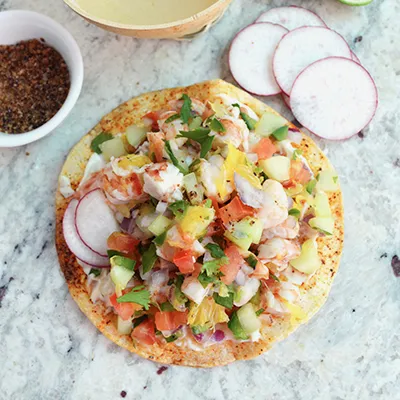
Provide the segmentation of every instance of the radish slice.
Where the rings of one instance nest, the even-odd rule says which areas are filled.
[[[290,97],[284,93],[282,91],[281,95],[282,97],[284,102],[289,109],[291,109],[290,102]]]
[[[300,123],[315,134],[326,139],[337,140],[345,139],[360,132],[372,119],[377,108],[378,96],[375,84],[371,76],[362,66],[351,60],[338,57],[331,57],[314,63],[302,72],[294,83],[290,99],[293,114]]]
[[[75,221],[76,229],[82,241],[93,251],[101,256],[107,256],[107,239],[113,232],[120,231],[120,227],[116,220],[112,211],[107,204],[106,199],[101,189],[95,189],[88,193],[80,200],[75,212]]]
[[[303,27],[294,30],[285,35],[277,47],[273,59],[273,68],[276,80],[283,91],[290,96],[291,89],[296,78],[305,68],[314,62],[324,58],[334,56],[343,57],[351,59],[351,51],[348,45],[342,36],[328,28],[320,27]]]
[[[279,25],[268,23],[259,23],[248,26],[238,33],[232,42],[229,55],[229,63],[231,72],[234,78],[241,87],[254,94],[265,96],[275,95],[282,92],[275,80],[272,69],[272,59],[276,46],[288,30]]]
[[[257,23],[262,22],[268,22],[278,24],[290,30],[305,26],[319,26],[326,27],[325,22],[317,15],[311,11],[301,7],[295,6],[290,6],[286,7],[280,7],[271,9],[261,14],[255,22]]]
[[[361,62],[357,55],[353,52],[352,51],[351,56],[352,60],[361,65],[363,64]]]
[[[84,244],[80,238],[77,232],[75,225],[75,215],[76,209],[78,205],[78,200],[72,200],[69,204],[65,212],[63,220],[63,232],[65,240],[71,252],[78,258],[86,264],[97,267],[104,268],[109,267],[109,262],[108,258],[99,255],[95,253]]]

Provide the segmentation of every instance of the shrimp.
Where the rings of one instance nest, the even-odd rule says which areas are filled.
[[[206,106],[204,103],[197,99],[193,98],[191,98],[191,107],[194,112],[200,116],[204,115],[203,114],[206,110]],[[183,100],[173,100],[169,102],[169,106],[172,110],[176,111],[180,111],[184,103]]]
[[[165,134],[162,132],[149,132],[148,134],[147,132],[147,137],[149,144],[149,150],[150,154],[154,154],[155,158],[157,162],[162,162],[164,159],[164,150],[165,142],[164,144]]]
[[[249,146],[248,141],[249,135],[249,131],[244,121],[227,116],[219,120],[225,128],[225,132],[213,132],[214,134],[213,148],[215,149],[229,143],[233,144],[233,146],[247,152]]]
[[[179,135],[180,131],[187,131],[189,127],[179,119],[170,122],[166,122],[169,117],[176,115],[176,111],[166,111],[160,115],[160,119],[158,121],[158,125],[160,130],[164,135],[166,140],[170,140],[176,138],[177,135]]]
[[[128,175],[122,176],[117,175],[113,170],[112,165],[108,165],[102,172],[101,186],[105,193],[109,201],[113,204],[125,204],[131,202],[132,200],[143,201],[147,200],[148,196],[143,190],[143,185],[141,175],[133,172]]]
[[[275,227],[264,230],[262,236],[262,242],[266,240],[271,239],[275,237],[286,239],[294,239],[299,233],[299,229],[300,229],[298,221],[294,216],[289,215],[287,219],[281,224]]]
[[[277,271],[281,271],[286,268],[290,260],[297,258],[301,252],[300,246],[298,243],[288,240],[280,238],[274,238],[267,241],[263,244],[259,246],[258,258],[263,261],[273,264],[276,268]]]
[[[258,216],[264,223],[264,229],[267,229],[275,227],[284,222],[288,217],[288,201],[287,196],[282,185],[278,182],[271,179],[267,179],[263,185],[263,189],[265,194],[263,207],[258,211]]]

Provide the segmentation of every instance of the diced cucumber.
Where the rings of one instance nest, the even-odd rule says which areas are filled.
[[[252,243],[252,238],[248,235],[244,233],[236,231],[232,231],[226,230],[224,234],[224,236],[243,250],[248,250]]]
[[[148,228],[157,216],[155,213],[155,209],[154,206],[147,203],[145,203],[140,207],[138,216],[136,218],[136,223],[140,230],[144,233],[149,237],[153,236],[152,232],[150,232]]]
[[[149,224],[148,230],[156,236],[158,236],[165,232],[172,223],[172,221],[168,218],[162,215],[158,215],[150,225]]]
[[[139,127],[135,125],[130,125],[126,130],[126,137],[129,144],[134,147],[138,147],[144,140],[146,137],[147,132],[147,128],[143,127]]]
[[[110,161],[111,157],[113,157],[117,158],[127,154],[123,141],[120,137],[116,137],[112,139],[107,141],[100,144],[99,147],[101,150],[104,158],[107,162]]]
[[[301,253],[299,257],[295,259],[290,261],[290,264],[297,270],[306,274],[312,274],[317,271],[321,264],[316,243],[311,239],[304,242],[302,246]]]
[[[268,177],[275,180],[282,182],[290,179],[290,158],[283,156],[276,156],[265,160],[260,161],[259,164]]]
[[[185,175],[183,179],[183,184],[190,201],[192,205],[198,205],[203,201],[204,195],[204,189],[202,185],[198,183],[195,173],[190,173],[186,175]]]
[[[259,135],[264,137],[269,136],[273,132],[284,125],[287,125],[288,121],[282,117],[271,112],[267,112],[262,115],[260,120],[256,123],[255,133]]]
[[[333,234],[334,228],[334,219],[331,217],[316,217],[309,220],[309,225],[313,228],[319,230],[324,233],[329,235]]]
[[[252,243],[259,244],[262,235],[263,229],[263,222],[259,219],[252,217],[247,217],[234,224],[234,230],[239,231],[248,235],[252,239]]]
[[[323,171],[320,171],[319,175],[318,176],[318,181],[316,186],[317,190],[321,190],[327,192],[333,192],[339,190],[338,176],[337,176],[336,172],[335,172],[331,170],[327,170]]]
[[[189,124],[189,130],[194,130],[201,127],[202,123],[202,118],[199,116],[195,116]]]
[[[331,217],[332,215],[329,202],[329,199],[326,193],[322,192],[318,192],[315,196],[314,201],[314,207],[315,213],[317,217]]]
[[[125,320],[124,320],[119,316],[118,315],[117,324],[118,333],[125,335],[129,335],[132,331],[133,324],[131,319]]]
[[[238,318],[242,327],[247,334],[250,334],[260,329],[261,327],[261,322],[257,316],[254,309],[252,304],[251,303],[247,303],[238,310],[237,313]]]
[[[258,279],[254,278],[249,278],[243,286],[238,286],[235,292],[234,300],[234,304],[239,307],[247,303],[254,297],[258,290],[260,286],[260,282]]]
[[[115,285],[117,296],[123,295],[122,294],[122,289],[123,291],[126,287],[128,283],[132,278],[134,275],[134,271],[119,265],[113,265],[110,271],[110,275],[111,279]]]

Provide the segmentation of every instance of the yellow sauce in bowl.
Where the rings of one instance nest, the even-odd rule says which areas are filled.
[[[189,18],[198,13],[206,9],[217,2],[217,0],[75,0],[74,2],[81,10],[94,17],[116,23],[134,25],[154,25],[165,24]]]

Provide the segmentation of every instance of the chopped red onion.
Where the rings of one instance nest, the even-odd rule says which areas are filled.
[[[204,337],[204,334],[202,333],[198,333],[200,334],[194,334],[194,337],[197,342],[201,343]]]
[[[212,338],[214,341],[219,342],[225,339],[225,333],[221,330],[216,330],[213,335]]]
[[[121,229],[125,232],[129,232],[130,222],[131,224],[131,218],[126,218],[124,217],[120,225]]]

